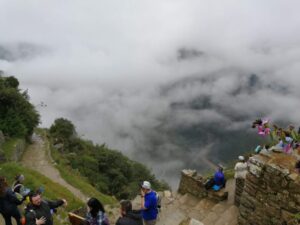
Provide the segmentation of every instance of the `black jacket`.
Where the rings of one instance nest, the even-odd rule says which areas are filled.
[[[116,225],[143,225],[142,216],[140,211],[131,211],[129,212],[125,215],[126,216],[121,217],[117,220]]]
[[[51,212],[51,209],[54,209],[64,204],[65,203],[61,200],[55,201],[47,201],[43,200],[39,206],[38,206],[31,204],[28,205],[25,211],[26,225],[36,225],[35,219],[41,219],[39,218],[44,217],[46,218],[46,222],[45,225],[53,225],[53,220]]]
[[[17,205],[19,205],[23,202],[17,198],[15,193],[13,192],[11,188],[7,188],[5,191],[5,192],[4,196],[0,197],[0,213],[8,215],[17,210]]]

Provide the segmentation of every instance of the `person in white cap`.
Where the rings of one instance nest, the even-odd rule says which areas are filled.
[[[242,194],[244,188],[245,182],[246,177],[248,169],[248,166],[243,156],[238,156],[239,162],[237,162],[234,169],[235,171],[235,192],[235,205],[238,206],[240,205],[240,198]]]
[[[142,214],[144,222],[145,225],[155,225],[158,213],[157,204],[157,197],[156,192],[151,189],[151,185],[150,182],[146,181],[142,181],[144,182],[141,185],[141,206]]]
[[[235,171],[235,176],[234,176],[237,180],[238,178],[245,179],[246,177],[246,175],[248,170],[248,166],[246,162],[245,163],[245,159],[244,156],[240,156],[238,157],[239,161],[240,162],[237,162],[234,169]]]

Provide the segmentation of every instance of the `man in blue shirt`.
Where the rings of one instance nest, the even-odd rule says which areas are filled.
[[[141,186],[141,206],[142,214],[144,222],[145,225],[155,225],[158,213],[157,204],[157,196],[155,191],[151,190],[151,186],[150,182],[146,181],[144,181]]]

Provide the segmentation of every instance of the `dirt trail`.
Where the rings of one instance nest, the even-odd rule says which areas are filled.
[[[50,161],[52,161],[50,158],[49,151],[47,151],[49,147],[47,146],[41,137],[35,134],[34,134],[32,138],[33,144],[28,147],[23,156],[21,161],[22,165],[37,171],[52,180],[67,188],[70,191],[76,196],[84,202],[89,198],[85,195],[79,190],[69,184],[61,177],[59,172]]]

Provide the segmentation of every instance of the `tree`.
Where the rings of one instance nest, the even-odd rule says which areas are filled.
[[[19,82],[15,77],[11,76],[9,77],[7,77],[4,82],[4,85],[8,88],[13,88],[17,89],[19,85]]]
[[[32,104],[27,100],[30,99],[18,90],[19,81],[13,77],[0,77],[0,130],[6,135],[12,137],[28,137],[32,134],[34,129],[39,123],[40,116]]]
[[[59,118],[57,119],[56,119],[50,128],[50,134],[58,141],[56,142],[65,143],[70,142],[71,138],[76,137],[76,131],[75,127],[71,121],[67,119],[63,118]]]

